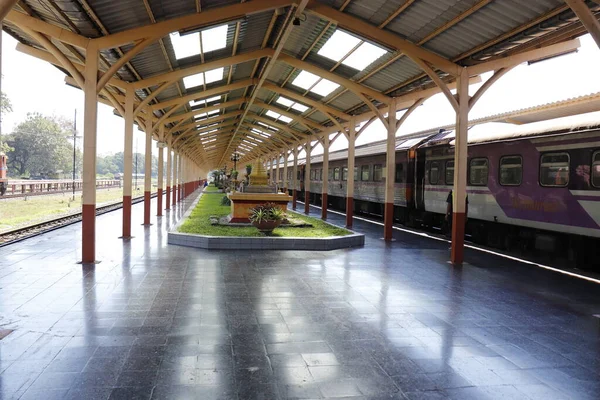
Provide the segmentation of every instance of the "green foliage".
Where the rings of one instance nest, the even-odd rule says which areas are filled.
[[[259,205],[249,210],[249,217],[250,221],[254,222],[259,223],[267,221],[280,221],[284,219],[285,215],[283,211],[274,203],[269,202],[264,204]]]
[[[231,201],[228,196],[223,196],[221,200],[221,205],[225,206],[229,206],[231,205]]]
[[[14,130],[12,134],[6,136],[7,144],[13,149],[7,152],[9,172],[14,176],[32,175],[37,176],[46,176],[59,170],[66,171],[72,171],[72,158],[73,148],[67,136],[73,135],[68,128],[68,121],[55,117],[46,117],[39,113],[29,113],[25,121],[20,123]],[[78,159],[81,165],[81,154],[79,150]]]
[[[1,93],[0,94],[0,110],[2,114],[6,114],[12,112],[12,104],[9,99],[7,95],[3,92]]]
[[[228,226],[218,225],[214,226],[210,224],[210,217],[215,216],[218,218],[226,216],[231,212],[230,206],[221,206],[221,196],[209,194],[203,195],[198,204],[189,217],[182,225],[179,229],[180,232],[198,234],[212,236],[231,236],[254,237],[264,237],[254,226]],[[294,213],[292,213],[295,219],[303,221],[313,226],[312,228],[306,227],[286,227],[281,225],[272,232],[271,236],[278,237],[320,237],[343,236],[350,234],[348,230],[330,225],[318,219]]]

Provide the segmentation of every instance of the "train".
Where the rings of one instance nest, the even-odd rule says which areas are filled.
[[[571,117],[567,117],[515,126],[504,124],[487,124],[471,127],[468,136],[467,185],[468,217],[466,232],[472,242],[499,249],[525,251],[531,250],[551,256],[565,256],[571,265],[581,268],[600,270],[600,260],[596,253],[600,244],[600,112]],[[407,226],[428,229],[444,229],[448,195],[453,187],[455,131],[440,130],[409,137],[397,137],[394,179],[394,221]],[[386,145],[384,141],[355,147],[355,176],[354,213],[383,217],[384,207],[386,164]],[[347,150],[330,152],[328,207],[345,211],[347,168]],[[311,156],[310,173],[310,203],[321,205],[322,155]],[[303,200],[305,163],[300,160],[297,179],[300,183],[299,197]],[[288,180],[292,181],[292,162],[288,161]],[[278,178],[283,182],[283,167]]]
[[[8,181],[7,172],[8,174],[7,165],[7,157],[4,153],[0,152],[0,196],[3,196],[5,194],[8,187]]]

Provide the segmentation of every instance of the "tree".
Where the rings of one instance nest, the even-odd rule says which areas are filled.
[[[72,167],[72,156],[73,148],[67,137],[72,133],[64,128],[71,125],[56,117],[46,117],[39,113],[28,113],[26,120],[18,125],[12,133],[7,136],[7,144],[14,149],[8,152],[9,171],[13,170],[19,175],[37,175],[46,176],[58,170],[71,171]]]
[[[12,112],[12,105],[9,98],[8,97],[3,91],[1,94],[0,92],[0,113],[3,115]],[[7,153],[12,150],[12,148],[2,141],[2,139],[0,136],[0,153]]]

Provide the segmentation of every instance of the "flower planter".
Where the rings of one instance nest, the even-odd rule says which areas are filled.
[[[269,220],[267,221],[263,221],[259,223],[257,222],[253,222],[252,224],[261,232],[266,234],[270,233],[282,223],[282,220]]]

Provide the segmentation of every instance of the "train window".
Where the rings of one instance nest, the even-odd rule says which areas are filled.
[[[335,167],[333,170],[333,180],[337,181],[340,180],[340,169],[339,167]]]
[[[500,184],[506,186],[519,186],[522,181],[522,156],[503,156],[500,160]]]
[[[591,179],[593,187],[600,187],[600,151],[596,151],[593,155],[592,160],[592,175]]]
[[[404,173],[403,168],[403,164],[401,163],[397,164],[396,163],[395,174],[395,183],[403,183]]]
[[[437,162],[432,162],[430,166],[429,177],[429,183],[432,185],[437,185],[439,182],[439,163]]]
[[[445,166],[445,184],[448,185],[453,185],[454,173],[454,161],[446,161]]]
[[[354,167],[354,180],[357,181],[359,177],[358,168],[359,167]]]
[[[300,180],[301,178],[301,172],[299,169],[297,172],[297,178],[295,179]]]
[[[315,178],[315,171],[316,170],[312,169],[310,171],[310,180],[314,180]]]
[[[287,178],[288,180],[292,180],[293,172],[293,170],[289,170],[288,172],[288,176]]]
[[[323,179],[323,169],[320,169],[319,172],[319,181],[322,181]]]
[[[488,167],[488,162],[487,158],[473,158],[470,163],[469,180],[469,184],[475,186],[483,186],[487,185],[489,168]]]
[[[348,169],[347,167],[343,167],[342,170],[342,177],[341,175],[342,181],[347,181],[348,175]]]
[[[380,164],[375,164],[373,168],[373,180],[376,181],[381,181],[382,179],[382,165]]]
[[[569,181],[569,160],[570,162],[569,153],[546,153],[541,156],[540,165],[540,185],[548,187],[564,187],[568,185]]]
[[[361,181],[369,181],[370,179],[370,166],[368,165],[364,165],[362,166],[361,167]]]

